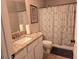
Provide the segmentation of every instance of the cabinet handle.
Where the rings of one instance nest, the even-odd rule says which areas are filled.
[[[21,58],[24,59],[25,59],[26,56],[25,56],[23,57]]]
[[[12,59],[14,59],[15,55],[14,53],[12,56]]]

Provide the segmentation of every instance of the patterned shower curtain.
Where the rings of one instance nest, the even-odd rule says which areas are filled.
[[[71,4],[67,5],[55,6],[52,7],[44,8],[39,9],[39,16],[40,26],[40,30],[43,34],[44,35],[44,39],[52,41],[54,45],[55,44],[64,45],[71,46],[71,40],[73,40],[74,39],[73,35],[74,37],[73,32],[74,34],[74,26],[75,24],[74,23],[75,19],[74,21],[75,18],[74,17],[75,13],[74,12],[76,8],[75,9],[76,5],[77,4]]]

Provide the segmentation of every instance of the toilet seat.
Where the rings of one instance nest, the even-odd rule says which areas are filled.
[[[52,46],[52,42],[47,40],[43,40],[43,43],[44,47],[49,48],[49,50]]]
[[[45,49],[44,51],[46,51],[43,53],[49,54],[51,50],[52,46],[52,41],[44,40],[43,41],[43,45]]]

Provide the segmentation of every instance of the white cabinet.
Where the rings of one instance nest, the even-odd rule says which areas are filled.
[[[43,47],[42,40],[42,36],[40,37],[28,46],[28,59],[42,59],[43,55]]]
[[[38,44],[35,48],[35,59],[42,59],[43,57],[43,49],[42,45],[43,47],[42,42],[38,43]]]
[[[34,50],[33,49],[29,52],[28,53],[28,59],[34,59]]]
[[[43,55],[43,47],[42,40],[42,36],[38,38],[27,46],[16,54],[15,53],[15,58],[13,59],[42,59]]]
[[[15,55],[14,59],[22,59],[21,52],[19,52],[16,54]]]
[[[27,48],[25,48],[23,49],[17,53],[15,55],[14,59],[26,59],[27,57]]]
[[[36,40],[29,45],[28,48],[28,59],[35,59],[34,56],[35,58],[34,53],[34,49],[35,47],[38,43],[38,39]]]

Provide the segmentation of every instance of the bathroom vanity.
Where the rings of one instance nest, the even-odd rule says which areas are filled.
[[[35,30],[35,32],[32,32],[33,29],[31,27],[32,23],[31,25],[30,12],[30,4],[29,0],[3,0],[2,3],[2,7],[5,7],[3,8],[2,9],[2,18],[3,26],[5,34],[7,50],[6,54],[7,52],[8,56],[7,54],[8,58],[5,57],[7,56],[3,56],[6,58],[4,59],[42,59],[43,55],[43,50],[42,37],[42,33],[38,31]],[[36,28],[33,26],[36,30],[38,28]],[[39,27],[38,25],[37,27]]]
[[[32,33],[34,34],[27,35],[21,39],[14,42],[13,45],[13,53],[12,58],[15,59],[42,59],[43,55],[43,47],[42,40],[43,36],[42,38],[42,33],[40,32],[36,32],[38,33]]]

